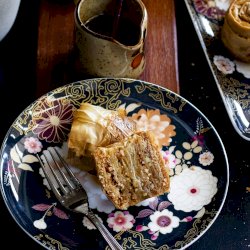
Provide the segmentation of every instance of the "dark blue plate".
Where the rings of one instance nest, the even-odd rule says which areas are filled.
[[[182,97],[168,90],[153,84],[137,80],[121,79],[92,79],[77,82],[58,88],[41,97],[24,110],[13,123],[6,136],[1,149],[1,191],[8,209],[20,227],[33,239],[48,249],[101,249],[108,248],[105,242],[89,221],[81,215],[71,213],[62,208],[52,194],[42,174],[36,154],[50,146],[59,146],[62,151],[66,150],[68,134],[70,130],[74,110],[78,108],[82,101],[113,110],[122,106],[138,125],[152,129],[162,146],[162,153],[171,178],[170,192],[160,196],[149,199],[124,211],[116,210],[103,193],[95,176],[90,173],[77,169],[73,169],[87,191],[91,207],[125,249],[156,249],[164,247],[172,249],[183,249],[189,246],[205,233],[218,216],[224,203],[228,188],[229,173],[227,156],[222,142],[214,127],[198,109]]]

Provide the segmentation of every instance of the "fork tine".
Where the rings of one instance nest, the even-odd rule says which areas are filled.
[[[76,186],[81,186],[80,182],[79,181],[74,174],[70,168],[69,168],[67,163],[60,154],[56,148],[54,148],[54,152],[55,151],[57,155],[64,167],[70,177],[70,178]]]
[[[64,168],[69,174],[70,170],[67,165],[67,164],[64,159],[63,159],[59,153],[56,148],[49,148],[47,149],[51,154],[51,156],[54,162],[54,163],[57,167],[57,168],[61,175],[64,181],[71,189],[71,190],[75,189],[78,184],[76,181],[77,180],[75,176],[74,179],[72,179],[72,172],[70,176],[70,181],[69,179],[62,170],[62,167],[64,167]],[[59,161],[55,159],[55,153],[59,160]],[[59,163],[60,161],[61,165]],[[72,182],[73,181],[73,184]]]
[[[46,167],[44,163],[38,154],[37,153],[37,157],[40,163],[40,165],[41,165],[45,176],[52,190],[58,199],[62,198],[61,197],[61,193],[58,190],[54,185],[51,179],[51,178],[47,172]],[[48,166],[49,166],[46,157],[45,160]]]
[[[123,250],[122,246],[120,245],[100,220],[94,214],[89,207],[87,194],[85,190],[67,164],[56,148],[49,147],[48,149],[43,151],[41,158],[37,153],[37,157],[40,163],[46,178],[53,192],[58,200],[61,204],[63,206],[71,211],[80,212],[86,215],[98,229],[112,250]],[[62,169],[61,163],[69,175],[69,179]],[[55,184],[57,181],[57,185],[61,188],[60,192]],[[58,169],[59,174],[57,174],[54,168]],[[74,185],[73,189],[71,182],[73,182]],[[60,174],[61,179],[59,177]],[[61,194],[64,193],[65,195]]]
[[[64,186],[63,180],[64,180],[60,167],[58,163],[55,159],[52,152],[47,149],[47,151],[45,150],[43,154],[47,164],[50,169],[50,170],[58,185],[62,193],[66,194],[65,195],[69,193],[69,189]],[[53,166],[51,161],[49,160],[47,155],[46,154],[48,151],[53,162],[54,166]],[[58,175],[56,172],[54,168],[55,166],[59,172]],[[59,176],[60,175],[62,176]],[[53,186],[53,183],[52,184]]]

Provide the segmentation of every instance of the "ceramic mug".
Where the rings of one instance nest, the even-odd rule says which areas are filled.
[[[115,77],[138,78],[142,73],[145,67],[145,55],[144,51],[148,17],[146,9],[143,3],[139,0],[80,0],[77,5],[75,12],[76,34],[76,43],[79,54],[80,69],[87,75],[98,77]]]
[[[0,0],[0,41],[6,36],[12,27],[15,21],[16,17],[17,16],[20,4],[20,0]]]

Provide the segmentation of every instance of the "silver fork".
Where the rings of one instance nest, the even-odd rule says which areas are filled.
[[[100,232],[112,250],[120,250],[124,249],[121,246],[111,234],[108,230],[95,215],[89,207],[87,194],[83,187],[73,173],[69,167],[56,148],[49,148],[44,151],[41,157],[38,154],[37,156],[42,167],[45,176],[53,192],[58,200],[65,208],[75,212],[80,212],[84,214],[96,227]]]

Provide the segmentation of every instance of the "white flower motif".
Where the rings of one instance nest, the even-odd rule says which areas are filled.
[[[180,219],[178,217],[174,216],[172,212],[167,209],[165,209],[161,211],[155,211],[154,214],[150,215],[150,219],[151,221],[148,225],[149,229],[153,232],[159,232],[163,234],[171,233],[173,230],[173,228],[175,228],[179,226]]]
[[[207,151],[205,152],[201,154],[200,153],[199,160],[200,164],[204,165],[202,166],[207,166],[211,164],[214,160],[214,156],[211,152]]]
[[[153,197],[146,199],[142,201],[135,205],[138,206],[148,206],[150,202],[153,202],[156,198],[157,197]]]
[[[218,179],[212,175],[211,171],[207,170],[203,170],[202,168],[193,166],[190,168],[186,168],[178,175],[171,177],[170,182],[170,191],[168,195],[168,199],[172,202],[176,210],[181,210],[185,212],[189,212],[194,210],[197,211],[201,209],[205,205],[210,204],[211,200],[217,191],[217,183]]]
[[[127,211],[117,211],[113,214],[110,214],[108,220],[107,218],[107,222],[110,228],[114,228],[112,229],[116,232],[124,231],[132,228],[135,221],[133,216]]]
[[[222,10],[227,11],[228,7],[229,9],[230,4],[230,0],[215,0],[215,3],[216,7]]]
[[[108,213],[112,212],[115,208],[113,204],[106,196],[103,192],[100,184],[97,177],[96,176],[84,171],[77,171],[79,172],[75,172],[75,174],[86,191],[88,196],[89,205],[91,209],[96,209],[100,212],[103,212]]]
[[[82,221],[83,224],[87,229],[92,230],[96,230],[96,228],[92,222],[85,216],[84,217]],[[97,215],[96,216],[101,222],[102,223],[103,223],[102,219]]]
[[[245,63],[240,61],[235,61],[236,66],[236,70],[240,73],[244,75],[246,78],[250,78],[250,65],[249,63]]]
[[[234,62],[233,62],[227,58],[224,57],[219,55],[215,55],[213,59],[214,64],[215,64],[219,71],[220,70],[222,73],[227,74],[232,74],[234,72],[235,68]]]

